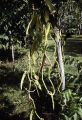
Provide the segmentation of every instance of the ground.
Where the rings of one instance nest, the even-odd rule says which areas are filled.
[[[18,120],[28,119],[29,117],[30,110],[31,110],[33,106],[28,97],[28,92],[24,91],[26,90],[21,91],[20,88],[20,82],[24,71],[28,69],[28,49],[20,48],[19,47],[17,52],[16,50],[15,57],[16,55],[15,64],[15,69],[13,69],[13,64],[11,58],[10,60],[7,58],[0,52],[0,118],[4,119],[5,120],[9,120],[13,119]],[[81,63],[82,63],[82,47],[81,49],[82,44],[81,37],[80,40],[76,39],[75,36],[73,38],[77,40],[75,41],[70,39],[66,41],[64,48],[64,53],[65,55],[63,59],[64,59],[65,69],[66,78],[69,82],[69,77],[72,80],[78,76],[79,78],[79,70],[78,64]],[[55,49],[54,45],[54,41],[50,40],[49,41],[50,45],[49,45],[47,53],[52,64],[54,64],[54,61],[55,59],[53,55],[53,50]],[[82,66],[82,65],[80,66],[81,68]],[[3,52],[4,54],[4,51]]]

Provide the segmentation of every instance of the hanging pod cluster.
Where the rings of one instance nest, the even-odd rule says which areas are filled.
[[[31,44],[29,44],[30,48],[29,53],[29,63],[28,70],[24,72],[23,76],[22,77],[20,86],[22,90],[23,86],[24,80],[27,75],[29,82],[29,89],[27,90],[29,93],[29,97],[32,101],[34,106],[34,108],[31,112],[30,116],[30,120],[34,119],[33,118],[33,114],[35,113],[37,117],[41,120],[43,120],[43,118],[40,118],[36,111],[36,107],[33,99],[30,94],[30,93],[35,91],[36,88],[38,94],[39,96],[39,92],[38,89],[42,91],[42,87],[43,88],[39,81],[40,81],[41,78],[41,81],[47,93],[51,98],[52,102],[52,107],[54,111],[54,102],[55,88],[50,76],[51,72],[52,65],[51,61],[48,56],[46,50],[47,52],[48,44],[48,40],[51,28],[52,27],[50,21],[50,14],[51,12],[51,15],[54,10],[54,6],[53,8],[52,1],[50,0],[39,0],[38,3],[33,1],[34,0],[30,0],[32,1],[28,1],[31,3],[32,7],[32,11],[31,18],[26,29],[26,36],[30,37]],[[37,64],[36,61],[36,57],[35,53],[39,51],[37,50],[41,47],[41,43],[44,43],[42,47],[42,59],[40,67],[39,66],[37,73],[34,66]],[[44,79],[44,72],[45,66],[44,66],[45,64],[46,58],[49,64],[48,72],[48,76],[47,80],[48,78],[50,85],[51,89],[50,91]],[[35,86],[33,91],[31,90],[32,86]],[[42,12],[40,11],[42,8]],[[40,79],[40,75],[42,76]],[[44,6],[41,6],[42,5]]]

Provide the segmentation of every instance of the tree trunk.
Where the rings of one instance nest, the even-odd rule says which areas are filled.
[[[15,63],[14,52],[14,47],[12,43],[12,59],[13,65],[13,69],[14,71]]]
[[[61,37],[61,34],[59,29],[57,28],[54,29],[55,37],[56,47],[58,60],[59,64],[61,77],[62,85],[62,90],[66,89],[65,88],[65,79],[64,66],[62,54],[61,43],[61,39],[60,41]]]

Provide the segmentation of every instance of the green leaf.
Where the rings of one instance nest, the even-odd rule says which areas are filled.
[[[52,1],[50,0],[45,0],[45,2],[48,7],[51,13],[53,11],[54,9],[54,8],[52,4]]]
[[[82,119],[82,108],[78,108],[78,111],[77,111],[81,119]]]
[[[49,22],[49,11],[47,10],[45,10],[44,18],[46,23]]]
[[[68,115],[63,114],[63,115],[65,118],[65,120],[73,120],[67,116]]]
[[[26,30],[26,35],[33,34],[33,30],[35,25],[36,27],[37,19],[37,15],[36,14],[32,14],[30,22],[29,22],[27,27]]]
[[[68,102],[72,96],[72,94],[71,90],[68,90],[64,92],[64,97]]]
[[[80,102],[82,102],[82,96],[80,99]]]
[[[28,24],[26,31],[26,35],[30,34],[29,33],[29,30],[33,19],[32,18]]]
[[[78,117],[76,112],[73,116],[74,120],[78,120]]]

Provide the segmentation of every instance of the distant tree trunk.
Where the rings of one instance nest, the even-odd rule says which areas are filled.
[[[80,20],[81,18],[79,25],[79,36],[82,32],[82,10],[80,13]]]
[[[65,79],[64,66],[62,54],[61,43],[61,34],[59,29],[57,28],[54,29],[55,37],[56,47],[57,51],[57,55],[59,64],[61,77],[62,85],[62,90],[66,89],[65,88]]]
[[[15,66],[15,61],[14,50],[13,39],[11,38],[12,43],[11,44],[12,56],[13,67],[13,71]]]
[[[12,44],[12,60],[14,64],[14,46]]]

